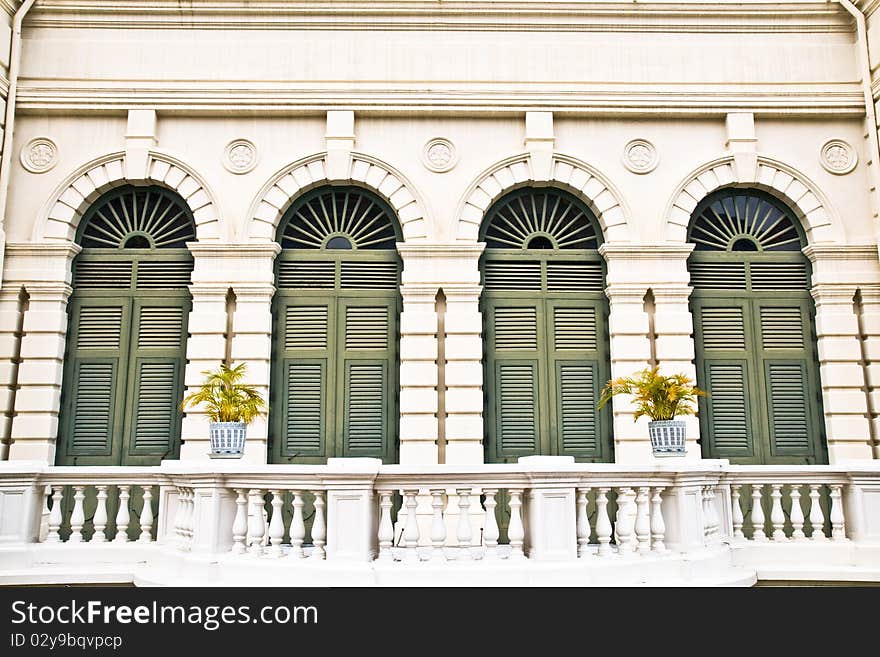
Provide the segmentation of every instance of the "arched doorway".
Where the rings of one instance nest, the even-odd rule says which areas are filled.
[[[487,246],[480,263],[483,288],[481,302],[484,326],[485,445],[487,462],[515,462],[518,457],[530,455],[572,455],[579,461],[611,461],[613,447],[610,409],[596,410],[599,391],[610,376],[607,322],[608,302],[604,292],[605,264],[598,251],[602,234],[595,216],[583,202],[568,192],[548,187],[527,187],[502,196],[487,212],[479,235]]]
[[[273,309],[274,315],[271,411],[271,459],[277,463],[324,463],[328,457],[358,456],[382,458],[386,464],[396,462],[398,427],[398,321],[400,309],[399,291],[401,263],[395,244],[402,237],[397,219],[390,207],[375,194],[362,188],[326,185],[304,195],[283,215],[276,237],[283,248],[276,260],[276,292]]]
[[[196,240],[194,218],[182,197],[159,186],[126,186],[105,193],[88,209],[80,223],[76,240],[83,248],[73,262],[73,293],[68,306],[69,316],[57,454],[58,465],[154,465],[179,455],[181,413],[178,406],[182,397],[188,317],[191,304],[188,288],[194,263],[185,243]]]
[[[810,292],[810,263],[801,251],[806,241],[795,214],[777,198],[760,190],[733,188],[715,192],[694,208],[687,238],[696,246],[688,261],[692,287],[691,308],[694,318],[698,384],[710,394],[699,404],[703,457],[728,459],[736,463],[774,464],[791,463],[827,463],[814,319],[815,311]]]

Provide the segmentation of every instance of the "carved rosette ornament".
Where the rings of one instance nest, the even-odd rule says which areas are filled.
[[[425,146],[423,152],[423,163],[429,170],[440,173],[451,170],[455,165],[457,161],[457,154],[455,146],[450,140],[443,138],[435,138],[428,141]]]
[[[257,151],[255,145],[247,139],[238,139],[230,142],[225,148],[223,160],[224,167],[229,171],[236,174],[244,174],[253,170],[257,164]]]
[[[623,154],[623,164],[630,171],[637,174],[646,174],[654,170],[659,162],[659,156],[656,149],[652,143],[643,139],[636,139],[631,141],[625,146]]]
[[[824,168],[832,174],[843,175],[852,171],[856,166],[858,159],[856,152],[850,144],[842,140],[834,139],[825,143],[822,147],[820,153],[820,162]]]
[[[25,169],[33,173],[43,173],[49,171],[56,165],[58,158],[58,149],[55,143],[51,139],[44,137],[37,137],[29,141],[22,149],[20,155],[20,159],[22,164]]]

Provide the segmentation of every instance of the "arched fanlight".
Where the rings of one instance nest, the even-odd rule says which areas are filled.
[[[286,214],[282,222],[280,241],[282,248],[299,249],[349,250],[354,249],[394,249],[399,237],[393,212],[377,195],[362,189],[344,187],[327,187],[307,195],[298,201]]]
[[[176,248],[186,248],[186,243],[196,239],[195,226],[191,211],[183,200],[176,194],[157,186],[142,187],[126,186],[106,194],[90,207],[83,219],[79,242],[85,248],[125,249]]]
[[[595,216],[585,205],[572,195],[564,191],[550,188],[542,189],[527,188],[506,195],[491,207],[484,223],[483,237],[489,249],[598,249],[599,241]]]
[[[803,245],[803,239],[797,227],[797,221],[789,209],[771,195],[756,190],[726,189],[711,195],[697,206],[693,214],[688,237],[698,251],[799,251]]]

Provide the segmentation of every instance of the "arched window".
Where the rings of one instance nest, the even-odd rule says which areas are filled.
[[[736,188],[717,191],[699,204],[692,215],[688,238],[696,246],[688,262],[693,290],[691,305],[695,327],[696,359],[699,384],[711,394],[701,401],[700,418],[703,456],[713,458],[728,458],[737,463],[827,463],[819,379],[809,261],[801,251],[806,242],[796,216],[775,197],[757,190]]]
[[[85,212],[75,240],[84,248],[73,263],[73,293],[69,305],[69,322],[57,457],[58,464],[99,465],[152,465],[178,456],[181,414],[177,408],[182,395],[188,315],[191,305],[188,288],[193,264],[185,243],[195,240],[195,226],[191,212],[182,197],[163,188],[126,186],[105,193]]]
[[[281,219],[277,238],[283,248],[277,259],[272,372],[271,458],[275,462],[324,463],[328,457],[361,456],[382,458],[387,464],[395,461],[398,430],[398,337],[400,260],[395,246],[401,235],[397,219],[387,204],[372,192],[356,187],[324,186],[300,197]]]
[[[489,462],[513,461],[524,455],[573,455],[580,461],[612,461],[611,409],[596,411],[597,394],[610,375],[607,326],[608,306],[604,290],[604,262],[598,251],[601,235],[596,218],[587,206],[568,192],[549,188],[521,188],[502,197],[488,210],[480,233],[487,246],[481,261],[483,289],[481,303],[484,325],[484,362],[486,454]]]

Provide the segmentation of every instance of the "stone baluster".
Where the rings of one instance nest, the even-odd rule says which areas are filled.
[[[824,515],[820,505],[820,501],[819,484],[810,484],[810,490],[809,495],[811,506],[810,504],[809,518],[811,525],[811,534],[810,538],[814,541],[821,542],[827,540],[824,530]]]
[[[798,484],[792,484],[790,487],[790,494],[791,504],[790,519],[792,526],[792,539],[798,541],[805,540],[805,534],[803,530],[804,522],[804,516],[800,501],[801,497]]]
[[[63,486],[54,486],[52,489],[53,493],[52,498],[53,502],[48,521],[48,533],[46,539],[46,543],[56,543],[60,542],[60,535],[59,530],[63,520],[61,508],[63,496]]]
[[[194,488],[188,488],[188,500],[186,521],[187,538],[188,544],[191,544],[194,535],[195,513],[195,503],[196,498]]]
[[[639,487],[638,490],[636,500],[637,509],[635,525],[635,531],[637,542],[637,550],[640,555],[645,555],[649,553],[651,548],[650,523],[650,498],[649,494],[650,490],[648,487]]]
[[[731,487],[732,515],[733,533],[734,540],[744,540],[744,534],[742,530],[744,521],[741,504],[741,485],[734,483]]]
[[[630,496],[634,494],[632,489],[628,487],[618,487],[617,508],[617,521],[615,527],[617,535],[618,547],[618,555],[623,556],[633,554],[635,550],[632,542],[632,538],[634,534],[634,520],[631,507],[631,501]]]
[[[311,558],[320,560],[325,559],[326,555],[324,547],[326,544],[326,529],[325,506],[324,491],[313,491],[314,497],[314,516],[311,534],[313,547]]]
[[[184,532],[185,496],[185,489],[178,486],[177,489],[178,494],[176,508],[173,523],[173,532],[174,538],[179,547],[182,549],[185,543]]]
[[[71,531],[69,539],[69,543],[78,543],[83,541],[82,529],[85,521],[83,501],[85,496],[84,493],[84,486],[74,486],[74,508],[70,520]]]
[[[835,484],[831,486],[831,496],[830,518],[832,529],[832,541],[846,541],[845,523],[845,519],[842,501],[842,485]]]
[[[497,558],[497,549],[500,532],[498,527],[495,513],[497,504],[496,498],[498,489],[484,488],[485,500],[485,513],[483,535],[483,540],[485,547],[484,558],[492,559]]]
[[[282,556],[281,544],[283,539],[284,531],[284,525],[282,513],[283,501],[282,490],[275,489],[271,491],[272,498],[271,502],[272,514],[269,526],[269,536],[271,545],[268,552],[269,556],[277,558]]]
[[[713,484],[709,489],[709,512],[711,523],[711,534],[717,534],[720,527],[720,517],[716,500],[716,488]]]
[[[416,510],[418,505],[417,501],[418,489],[404,490],[405,505],[407,510],[406,522],[403,536],[405,551],[405,558],[411,560],[418,560],[417,546],[418,546],[420,535]]]
[[[525,535],[522,516],[522,501],[523,489],[508,489],[509,497],[510,519],[508,529],[508,537],[511,550],[509,559],[516,560],[524,559],[523,543]]]
[[[108,519],[107,510],[107,485],[96,485],[96,496],[97,506],[93,518],[94,530],[92,542],[101,543],[106,542],[107,539],[105,531]]]
[[[590,557],[589,542],[591,531],[587,510],[588,502],[588,494],[591,488],[578,488],[576,502],[576,530],[578,549],[578,558]]]
[[[146,543],[152,542],[152,529],[154,518],[152,508],[152,490],[151,486],[143,486],[143,507],[139,519],[141,532],[139,536],[139,542]]]
[[[300,559],[304,557],[304,553],[302,547],[306,534],[303,509],[305,504],[301,490],[295,490],[291,492],[293,496],[292,506],[293,512],[289,531],[291,547],[288,557],[294,559]]]
[[[116,526],[116,534],[113,542],[122,543],[128,542],[128,527],[130,520],[129,500],[130,498],[130,486],[121,484],[118,488],[118,506],[115,520]]]
[[[704,533],[707,537],[711,535],[713,530],[712,510],[711,499],[711,486],[706,486],[701,489]]]
[[[661,553],[666,552],[666,547],[664,542],[666,529],[662,511],[662,499],[661,494],[664,489],[663,487],[656,487],[652,489],[650,526],[651,532],[651,547],[654,552]]]
[[[783,511],[781,501],[782,495],[781,491],[783,484],[771,484],[771,498],[772,502],[770,519],[773,528],[772,537],[773,541],[783,541],[787,540],[784,531],[784,525],[785,517]]]
[[[763,485],[759,484],[753,484],[751,491],[752,502],[751,517],[751,521],[753,528],[753,540],[758,541],[764,541],[768,540],[764,530],[765,517],[761,502]]]
[[[378,534],[379,552],[378,559],[384,561],[389,561],[393,559],[392,552],[394,533],[391,515],[393,491],[389,490],[380,490],[379,495],[380,517],[378,529]]]
[[[430,492],[432,499],[431,503],[433,515],[432,514],[431,537],[432,546],[431,555],[432,559],[444,557],[444,548],[446,540],[446,526],[443,515],[443,508],[444,504],[443,497],[445,493],[445,489],[431,489]]]
[[[612,552],[610,544],[612,535],[612,527],[608,511],[608,494],[611,488],[599,488],[597,495],[597,512],[596,529],[598,545],[598,549],[597,553],[600,557],[608,555]]]
[[[265,532],[264,526],[263,505],[263,492],[259,489],[250,489],[248,495],[248,521],[247,542],[250,554],[254,556],[260,556],[262,553],[262,538]]]
[[[248,501],[246,496],[245,489],[235,489],[236,495],[236,513],[233,523],[233,545],[232,552],[235,554],[243,554],[246,550],[246,544],[248,525],[248,516],[247,509]]]
[[[458,497],[459,513],[457,532],[458,543],[459,547],[457,553],[456,558],[460,560],[468,560],[472,559],[471,546],[472,533],[469,512],[471,487],[455,489]]]

